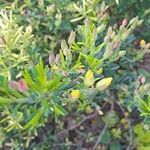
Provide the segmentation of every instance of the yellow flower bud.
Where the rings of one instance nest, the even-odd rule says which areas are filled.
[[[121,124],[124,124],[125,125],[127,121],[126,120],[124,117],[122,120],[121,118],[121,122],[120,120]]]
[[[112,77],[107,77],[109,78],[105,78],[101,80],[96,84],[96,88],[101,91],[106,89],[111,83],[113,79]]]
[[[60,69],[59,68],[55,63],[52,67],[52,70],[56,71]]]
[[[128,114],[130,113],[126,112],[124,113],[125,117],[128,117],[130,115]]]
[[[85,110],[87,114],[88,113],[92,113],[93,111],[93,110],[90,105],[88,105]]]
[[[140,47],[144,47],[146,43],[145,40],[141,40],[140,43]]]
[[[80,97],[81,93],[80,90],[72,90],[71,94],[70,95],[70,96],[72,100],[76,100]]]
[[[89,86],[88,87],[93,85],[94,83],[94,79],[93,72],[90,70],[88,70],[85,76],[84,81],[85,86]]]

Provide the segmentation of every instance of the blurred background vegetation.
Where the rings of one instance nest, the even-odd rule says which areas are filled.
[[[73,6],[73,2],[77,4],[82,5],[82,1],[76,0],[21,0],[17,0],[13,1],[9,0],[0,0],[0,7],[1,9],[12,10],[14,15],[15,13],[16,15],[16,21],[21,25],[28,26],[28,25],[32,26],[33,30],[33,34],[35,35],[37,43],[34,44],[38,45],[34,47],[36,47],[36,51],[49,51],[55,48],[57,49],[57,47],[62,38],[65,38],[76,25],[76,23],[73,23],[69,21],[74,18],[75,14],[75,10]],[[129,20],[134,17],[138,15],[140,19],[144,19],[143,25],[136,29],[136,32],[139,40],[144,38],[146,42],[150,37],[149,32],[150,34],[149,22],[150,24],[150,15],[149,0],[120,0],[118,5],[117,5],[115,0],[106,0],[105,2],[109,7],[107,11],[110,17],[109,18],[109,24],[120,23],[121,20],[126,17]],[[95,3],[97,3],[97,5],[101,4],[102,0],[95,0]],[[77,23],[80,24],[82,20],[79,20]],[[98,8],[99,7],[96,7],[96,8],[95,12]]]

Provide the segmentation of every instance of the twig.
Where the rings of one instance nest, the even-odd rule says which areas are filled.
[[[96,115],[97,117],[97,113],[95,113],[93,114],[83,118],[81,121],[74,125],[69,128],[59,132],[59,133],[56,134],[56,138],[57,137],[60,135],[65,133],[78,127],[86,121],[90,119],[95,117]]]
[[[68,143],[54,143],[53,146],[61,146],[65,147],[69,146],[76,147],[80,147],[80,149],[81,150],[88,150],[86,149],[81,147],[82,146],[78,144]]]
[[[102,131],[98,137],[97,141],[96,141],[95,145],[94,145],[92,150],[96,150],[105,132],[107,128],[107,124],[106,123]],[[110,112],[112,112],[114,108],[114,102],[112,101],[111,105]]]
[[[81,145],[70,143],[54,143],[53,146],[73,146],[77,147],[81,146]]]
[[[99,145],[100,142],[107,128],[107,127],[106,123],[103,129],[96,142],[93,148],[93,150],[96,150],[98,145]]]
[[[128,117],[127,120],[127,121],[129,129],[129,142],[128,146],[126,150],[131,150],[132,148],[131,149],[132,143],[132,137],[133,135],[132,130],[131,123]],[[125,111],[123,107],[116,101],[115,100],[116,103],[120,108],[123,113],[124,115],[125,113]]]
[[[75,129],[85,122],[87,120],[89,120],[93,118],[99,114],[97,112],[93,114],[88,116],[84,117],[81,121],[67,129],[64,130],[57,133],[56,136],[57,137],[60,135],[65,133],[71,130]],[[105,102],[101,108],[101,110],[104,106],[105,108],[105,105],[109,102]]]
[[[82,132],[77,129],[75,129],[76,132],[85,138],[86,138],[86,134]]]
[[[129,129],[129,142],[128,146],[126,150],[131,150],[132,148],[131,149],[132,143],[132,137],[133,135],[132,130],[131,123],[128,117],[127,120],[127,121]],[[116,100],[114,100],[114,101],[120,108],[123,113],[124,114],[125,114],[125,110],[124,109],[120,104],[118,101],[119,101],[118,97],[116,93],[113,93],[114,97]]]

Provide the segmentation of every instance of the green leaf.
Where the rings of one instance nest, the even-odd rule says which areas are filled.
[[[141,99],[140,102],[140,108],[143,112],[143,115],[148,115],[149,114],[150,116],[150,107],[145,101]]]
[[[59,87],[60,83],[61,84],[60,80],[61,82],[61,77],[60,76],[55,74],[54,77],[55,78],[51,80],[46,82],[47,91],[52,91]]]
[[[114,143],[111,144],[109,149],[112,150],[122,150],[121,144],[118,142]]]
[[[46,100],[42,100],[43,107],[43,111],[45,116],[48,117],[50,111],[48,101]]]
[[[64,116],[66,113],[67,115],[67,113],[63,107],[55,104],[53,107],[54,109],[55,120],[57,121],[59,116]]]
[[[14,102],[12,99],[0,97],[0,106],[8,105]]]
[[[40,110],[38,110],[38,111],[30,121],[25,125],[24,129],[32,128],[33,129],[38,123],[42,115],[42,111]]]
[[[23,73],[23,75],[26,81],[30,88],[31,86],[32,90],[33,90],[37,91],[38,89],[38,88],[35,83],[32,79],[32,78],[28,70],[25,70]]]
[[[42,89],[45,84],[46,80],[46,71],[45,71],[43,63],[42,58],[40,58],[40,63],[35,67],[37,74],[36,78],[38,82],[41,89]]]
[[[25,70],[23,73],[23,75],[26,81],[29,86],[30,88],[31,86],[32,90],[37,91],[43,91],[46,83],[47,77],[46,73],[46,69],[44,69],[44,67],[43,62],[41,57],[40,59],[40,63],[36,65],[36,66],[33,70],[34,74],[33,72],[32,77],[30,74],[28,70]]]
[[[75,64],[72,69],[76,69],[74,70],[78,69],[77,70],[83,67],[84,67],[81,62],[80,59],[81,61],[81,53],[80,53],[76,62],[75,63]]]
[[[54,108],[55,114],[64,116],[67,112],[64,110],[64,108],[58,105],[54,105]]]
[[[104,144],[109,144],[111,139],[111,135],[109,130],[106,130],[102,138],[101,143]]]
[[[94,54],[95,54],[101,51],[102,49],[105,45],[105,43],[101,43],[103,44],[98,45],[95,50]]]
[[[91,69],[93,69],[100,66],[102,64],[102,60],[98,60],[98,59],[90,55],[88,55],[81,53],[81,54],[86,60]]]
[[[64,56],[62,50],[60,50],[60,54],[61,62],[63,68],[66,69],[66,65]]]

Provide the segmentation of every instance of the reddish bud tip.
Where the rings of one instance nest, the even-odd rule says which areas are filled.
[[[25,80],[24,79],[20,79],[18,82],[18,90],[21,92],[26,92],[28,89],[28,87]]]
[[[18,83],[15,81],[11,80],[9,83],[9,88],[14,89],[18,89]]]
[[[123,18],[122,25],[123,26],[125,27],[126,26],[128,22],[126,18],[124,20]]]

